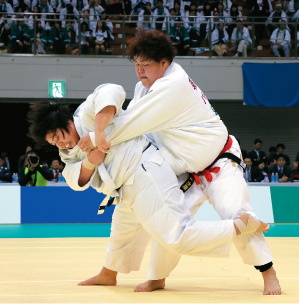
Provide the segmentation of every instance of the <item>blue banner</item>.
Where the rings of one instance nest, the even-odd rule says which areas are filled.
[[[242,68],[243,73],[244,95],[244,104],[252,106],[278,107],[295,106],[299,106],[299,63],[243,63]]]

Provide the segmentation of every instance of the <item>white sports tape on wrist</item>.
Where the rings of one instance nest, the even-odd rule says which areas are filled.
[[[83,160],[83,165],[86,169],[91,170],[95,170],[93,169],[97,166],[95,165],[90,162],[89,161],[87,157]]]

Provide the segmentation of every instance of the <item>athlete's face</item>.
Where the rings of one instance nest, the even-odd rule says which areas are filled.
[[[150,59],[146,60],[139,56],[135,60],[135,69],[137,77],[139,78],[142,83],[146,88],[150,88],[154,83],[157,79],[161,78],[164,74],[169,65],[169,61],[167,59],[163,59],[159,62]]]
[[[59,128],[55,133],[53,133],[49,132],[46,136],[45,140],[47,140],[49,144],[54,145],[61,149],[70,149],[74,148],[77,144],[80,138],[77,132],[73,121],[69,120],[69,134],[65,131],[62,132]]]

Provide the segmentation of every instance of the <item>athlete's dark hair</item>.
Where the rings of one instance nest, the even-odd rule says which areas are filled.
[[[49,101],[33,102],[30,105],[30,109],[27,115],[29,125],[30,123],[28,136],[33,139],[36,143],[36,149],[40,148],[49,143],[44,139],[48,133],[52,133],[56,134],[59,129],[64,135],[64,132],[69,132],[69,120],[73,121],[73,114],[69,106],[60,100],[58,101],[53,100]]]
[[[160,63],[162,59],[167,59],[170,64],[175,56],[175,52],[172,43],[169,37],[160,31],[154,30],[146,32],[143,30],[138,30],[136,37],[130,39],[129,44],[127,50],[127,55],[130,61],[135,61],[136,57],[141,56],[144,60],[148,60],[150,59]]]

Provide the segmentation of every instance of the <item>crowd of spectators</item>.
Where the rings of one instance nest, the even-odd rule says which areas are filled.
[[[253,145],[253,150],[249,151],[241,149],[243,159],[246,165],[246,169],[244,173],[244,177],[247,182],[271,182],[273,175],[278,174],[278,182],[288,182],[299,181],[299,170],[298,166],[299,160],[299,151],[291,163],[290,157],[285,152],[285,146],[283,143],[279,143],[275,146],[271,146],[267,155],[262,149],[262,140],[256,139]],[[39,157],[38,153],[29,145],[25,148],[25,153],[18,158],[18,181],[21,186],[43,186],[47,185],[47,181],[51,181],[56,182],[61,180],[61,174],[64,168],[64,163],[62,163],[59,157],[53,155],[50,161]],[[11,169],[9,157],[5,151],[0,152],[0,182],[13,182],[13,175]]]
[[[11,168],[10,164],[9,159],[6,152],[2,151],[0,155],[0,183],[7,183],[18,182],[22,186],[47,186],[48,181],[56,182],[64,180],[62,176],[62,172],[64,168],[64,163],[61,162],[60,158],[53,157],[49,163],[47,159],[40,159],[40,158],[37,152],[33,150],[31,146],[27,146],[24,154],[19,157],[18,164],[18,173],[13,174]]]
[[[261,150],[262,145],[262,141],[260,139],[256,139],[253,146],[253,150],[248,152],[242,149],[242,156],[246,165],[246,168],[244,173],[244,177],[247,182],[273,182],[273,178],[276,174],[278,178],[278,182],[290,182],[299,181],[299,172],[298,168],[299,156],[299,151],[291,166],[290,159],[288,155],[284,153],[285,145],[282,143],[277,144],[276,147],[273,146],[269,148],[269,155],[267,156],[265,152]]]
[[[247,51],[253,48],[251,36],[238,5],[234,0],[196,0],[192,1],[176,0],[88,0],[45,0],[0,0],[0,43],[10,46],[12,53],[27,53],[31,52],[44,53],[48,50],[56,54],[65,54],[66,45],[72,47],[75,54],[78,50],[78,46],[81,45],[82,54],[89,54],[92,48],[96,54],[111,54],[109,47],[114,38],[113,33],[113,24],[108,16],[117,16],[122,15],[129,16],[130,26],[146,30],[159,29],[168,33],[179,55],[186,55],[190,48],[200,48],[204,39],[211,40],[211,46],[218,56],[226,56],[229,49],[236,51],[235,56],[247,56]],[[275,56],[290,57],[291,38],[299,40],[299,31],[289,22],[297,22],[299,18],[299,7],[298,0],[285,1],[255,0],[245,0],[243,5],[249,9],[248,17],[250,22],[254,17],[257,23],[255,27],[256,45],[265,35],[271,43],[271,48]],[[21,13],[33,13],[28,15]]]

